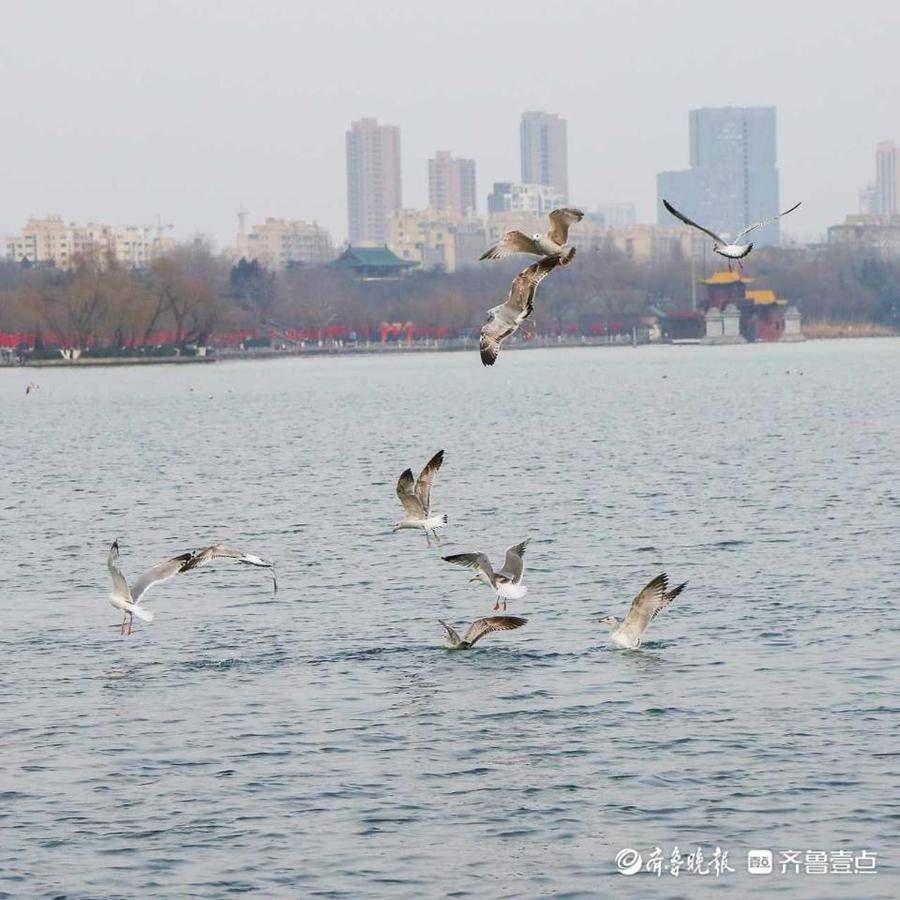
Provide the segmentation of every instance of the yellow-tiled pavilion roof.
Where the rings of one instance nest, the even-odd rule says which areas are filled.
[[[724,271],[716,271],[708,278],[701,281],[701,283],[717,285],[722,284],[729,284],[738,282],[749,283],[755,280],[753,278],[741,276],[738,272]]]
[[[769,305],[774,304],[787,305],[788,301],[777,298],[774,290],[768,289],[760,289],[758,290],[747,290],[745,294],[746,299],[753,301],[755,305]]]

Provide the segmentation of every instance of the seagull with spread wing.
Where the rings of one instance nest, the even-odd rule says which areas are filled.
[[[405,511],[405,517],[393,525],[393,532],[403,529],[423,529],[428,545],[432,546],[429,531],[438,543],[441,543],[436,530],[448,524],[448,515],[431,515],[431,489],[433,481],[443,461],[444,451],[440,449],[428,462],[416,480],[413,475],[412,470],[408,468],[402,473],[397,483],[396,492],[399,500]]]
[[[228,549],[222,545],[215,545],[196,551],[186,552],[157,564],[129,586],[119,566],[119,545],[116,539],[110,547],[107,564],[112,581],[112,588],[109,598],[110,605],[124,613],[120,634],[131,634],[134,616],[148,623],[155,619],[151,611],[140,605],[143,597],[150,588],[175,576],[199,567],[216,558],[230,558],[244,564],[271,569],[275,581],[275,568],[273,563],[254,555]]]
[[[549,213],[550,226],[546,235],[536,233],[530,237],[517,230],[507,231],[500,240],[483,253],[480,259],[500,259],[518,253],[524,253],[540,256],[562,256],[567,263],[574,254],[574,248],[566,246],[570,225],[580,222],[584,215],[581,211],[571,208],[558,208]]]
[[[495,611],[501,609],[506,610],[508,600],[520,600],[527,594],[527,589],[522,582],[524,573],[524,555],[529,539],[507,549],[503,567],[498,571],[494,571],[491,562],[484,553],[463,553],[443,557],[444,561],[472,569],[477,573],[469,581],[480,581],[490,586],[496,593]]]
[[[741,268],[742,261],[753,249],[753,243],[745,244],[740,243],[742,238],[759,228],[769,224],[794,211],[802,204],[799,202],[790,208],[774,216],[747,226],[730,242],[726,238],[695,222],[673,207],[667,200],[663,199],[663,205],[671,214],[686,224],[697,229],[712,238],[714,242],[713,251],[729,260],[728,261],[729,272],[732,270],[732,262],[736,260]]]
[[[641,645],[641,636],[650,624],[686,587],[687,581],[668,591],[668,576],[663,572],[650,581],[634,599],[624,621],[612,616],[607,617],[599,621],[609,627],[612,641],[619,647],[626,649],[638,649]]]
[[[273,593],[277,593],[278,586],[276,569],[273,561],[262,558],[256,555],[227,547],[222,544],[216,544],[193,552],[181,570],[181,574],[203,566],[216,559],[231,559],[241,564],[270,570],[273,581]]]
[[[470,649],[480,639],[489,633],[516,629],[527,623],[527,619],[510,615],[503,615],[477,619],[471,624],[462,639],[455,629],[442,620],[438,620],[446,631],[447,647],[454,650]]]
[[[565,258],[559,255],[547,256],[524,269],[514,278],[506,302],[493,308],[488,311],[488,318],[481,330],[479,350],[482,363],[486,366],[493,366],[499,354],[501,342],[517,332],[521,325],[532,313],[534,297],[538,286],[558,265],[566,266],[575,257],[575,249],[571,247],[571,253]]]

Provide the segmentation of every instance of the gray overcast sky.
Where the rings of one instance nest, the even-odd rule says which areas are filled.
[[[222,246],[232,244],[239,204],[245,204],[253,223],[269,215],[318,220],[340,241],[346,236],[344,133],[351,120],[366,115],[401,126],[405,206],[424,206],[427,195],[426,160],[437,148],[477,159],[480,206],[493,181],[519,179],[518,121],[525,108],[557,112],[568,119],[570,200],[589,209],[601,201],[635,201],[641,221],[654,221],[656,171],[686,166],[688,109],[700,106],[776,104],[782,201],[805,205],[785,226],[786,234],[810,239],[856,208],[858,187],[874,176],[874,146],[879,139],[900,138],[900,4],[894,0],[860,0],[856,3],[802,0],[753,0],[728,4],[703,0],[568,0],[557,5],[520,0],[432,2],[428,0],[282,2],[82,0],[73,4],[4,2],[0,19],[0,234],[17,231],[30,214],[59,213],[67,219],[151,223],[159,212],[182,237],[200,230]]]

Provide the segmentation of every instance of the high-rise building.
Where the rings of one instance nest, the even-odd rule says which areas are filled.
[[[664,198],[687,215],[714,231],[734,234],[745,225],[776,215],[779,210],[779,184],[776,160],[776,112],[774,107],[726,107],[697,109],[690,112],[690,169],[658,173],[658,223],[669,225],[675,221],[662,205]],[[780,237],[777,220],[754,233],[754,241],[757,245],[778,244]]]
[[[566,129],[566,120],[554,114],[537,111],[523,113],[520,126],[521,174],[521,182],[550,186],[565,204],[568,197],[567,144]]]
[[[894,141],[883,141],[878,144],[876,150],[876,182],[877,208],[875,212],[885,215],[895,215],[898,211],[898,182],[900,182],[900,153]]]
[[[383,245],[387,239],[387,224],[389,215],[401,207],[401,177],[400,132],[398,126],[380,125],[374,118],[364,118],[352,123],[346,134],[348,230],[349,243],[357,245]]]
[[[474,159],[454,159],[448,151],[437,151],[434,158],[428,160],[429,207],[439,213],[462,218],[476,211],[476,180]]]

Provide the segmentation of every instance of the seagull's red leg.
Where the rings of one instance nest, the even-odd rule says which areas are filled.
[[[128,627],[127,632],[128,636],[132,634],[133,622],[133,614],[129,613]]]

